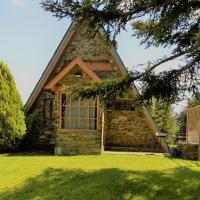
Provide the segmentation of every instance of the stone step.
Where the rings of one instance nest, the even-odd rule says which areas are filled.
[[[105,150],[108,151],[114,151],[129,152],[155,152],[162,153],[161,148],[159,147],[155,148],[157,147],[153,148],[152,146],[105,146]]]

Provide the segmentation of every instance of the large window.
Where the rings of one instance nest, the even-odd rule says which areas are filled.
[[[96,129],[97,119],[97,99],[92,99],[94,98],[88,99],[83,99],[71,96],[67,96],[66,94],[61,94],[61,128],[64,129],[89,129],[94,130]]]

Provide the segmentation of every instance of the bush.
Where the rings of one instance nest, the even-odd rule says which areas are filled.
[[[25,120],[21,98],[18,91],[17,90],[13,77],[10,72],[7,66],[7,65],[0,61],[0,150],[2,151],[15,149],[18,145],[23,137],[26,131]]]

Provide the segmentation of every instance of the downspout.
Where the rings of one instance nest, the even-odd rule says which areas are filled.
[[[199,133],[199,138],[198,151],[198,161],[200,161],[200,131]]]
[[[104,137],[105,123],[105,114],[104,109],[105,111],[105,106],[103,106],[102,111],[102,127],[101,140],[101,153],[105,152],[104,151]]]

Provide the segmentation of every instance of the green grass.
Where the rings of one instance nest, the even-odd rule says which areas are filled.
[[[59,199],[68,200],[127,200],[179,200],[200,200],[200,163],[196,162],[173,159],[156,156],[128,155],[112,155],[90,156],[67,157],[23,155],[0,155],[0,200],[55,200]]]

